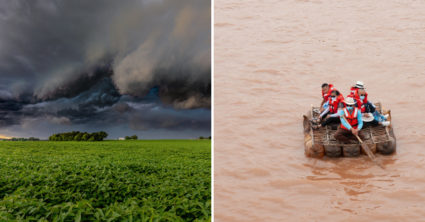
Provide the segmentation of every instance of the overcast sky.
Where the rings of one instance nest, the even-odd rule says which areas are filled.
[[[200,0],[44,0],[23,1],[17,0],[0,0],[0,134],[13,137],[33,137],[46,138],[54,133],[74,130],[91,132],[103,130],[109,134],[111,139],[135,134],[142,138],[193,138],[210,135],[211,119],[211,32],[210,1]]]

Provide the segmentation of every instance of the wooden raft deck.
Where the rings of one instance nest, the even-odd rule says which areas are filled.
[[[366,139],[364,141],[368,144],[374,144],[386,142],[392,140],[390,139],[395,138],[391,125],[390,127],[386,127],[379,125],[375,126],[369,126],[365,127],[361,130]],[[339,124],[331,124],[316,130],[311,130],[313,140],[313,144],[321,144],[325,146],[340,146],[351,145],[349,144],[343,144],[338,141],[333,137],[337,129]],[[313,118],[318,118],[320,113],[319,112],[319,107],[312,107],[311,114]],[[375,103],[376,109],[382,114],[382,108],[381,103]],[[359,144],[359,142],[355,142],[357,143],[352,144]]]

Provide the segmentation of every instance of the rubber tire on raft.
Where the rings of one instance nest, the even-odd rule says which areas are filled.
[[[354,145],[347,145],[343,146],[343,149],[342,147],[344,157],[358,157],[360,155],[361,151],[360,146],[356,144]]]
[[[325,155],[332,158],[340,157],[342,154],[341,147],[339,146],[325,146]]]
[[[377,144],[376,148],[378,152],[384,155],[389,155],[395,152],[396,146],[396,142],[394,140],[390,140],[390,141],[382,143]]]

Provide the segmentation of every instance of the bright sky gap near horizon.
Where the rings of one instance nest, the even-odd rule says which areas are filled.
[[[154,1],[150,0],[100,1],[67,1],[52,0],[48,1],[0,1],[0,102],[0,135],[11,137],[38,137],[44,139],[54,133],[70,131],[106,131],[111,139],[136,134],[142,139],[181,138],[196,138],[200,136],[211,136],[211,1],[182,0],[177,2],[170,0]]]

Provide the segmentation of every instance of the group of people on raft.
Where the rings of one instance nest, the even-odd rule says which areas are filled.
[[[391,123],[387,120],[388,116],[380,114],[376,109],[375,105],[372,102],[368,101],[368,95],[362,81],[358,81],[355,85],[351,87],[349,96],[348,94],[345,99],[342,94],[335,88],[333,84],[323,83],[322,86],[322,96],[323,100],[320,107],[320,118],[312,121],[313,125],[312,124],[313,129],[318,129],[332,123],[339,123],[340,126],[334,135],[334,138],[344,143],[352,143],[355,139],[352,135],[356,135],[363,139],[364,137],[360,131],[364,126],[371,125],[379,125],[387,126]]]

